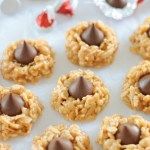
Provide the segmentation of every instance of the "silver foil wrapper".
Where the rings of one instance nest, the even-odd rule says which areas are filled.
[[[114,19],[119,20],[124,19],[122,18],[127,17],[131,15],[132,15],[137,7],[137,0],[127,0],[127,6],[125,6],[125,7],[121,9],[115,8],[109,5],[106,1],[107,0],[94,0],[94,2],[100,9],[104,14],[105,16],[110,17]]]

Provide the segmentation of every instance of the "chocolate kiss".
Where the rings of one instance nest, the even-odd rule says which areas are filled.
[[[2,113],[1,108],[1,104],[0,107],[0,116]]]
[[[143,95],[150,95],[150,74],[145,74],[147,75],[142,76],[139,81],[138,84],[140,91]]]
[[[24,42],[19,45],[18,46],[15,51],[14,56],[17,61],[18,62],[24,65],[26,65],[34,61],[35,56],[37,55],[37,51],[33,46],[28,43],[24,41]]]
[[[86,30],[85,29],[81,35],[81,37],[82,41],[83,41],[90,46],[92,45],[101,46],[99,45],[103,42],[104,36],[103,32],[99,29],[93,24],[94,25],[89,26]]]
[[[122,140],[121,141],[122,146],[123,145],[134,144],[138,144],[140,140],[140,139],[141,132],[138,126],[134,124],[129,123],[125,123],[125,124],[120,125],[117,132],[115,136],[117,140],[118,139]]]
[[[1,110],[2,114],[4,114],[10,116],[14,116],[18,115],[22,113],[22,107],[24,106],[24,102],[22,98],[18,95],[16,94],[10,93],[6,95],[0,100]]]
[[[81,99],[86,96],[89,95],[91,95],[93,92],[93,84],[89,81],[85,79],[85,78],[81,76],[82,77],[78,77],[70,86],[69,89],[69,93],[73,98],[78,99],[78,98]]]
[[[117,8],[124,8],[127,4],[127,0],[106,0],[107,3],[111,6]]]
[[[147,31],[147,35],[150,39],[150,26],[149,29]]]
[[[70,140],[69,140],[62,138],[56,138],[52,140],[49,144],[47,148],[47,150],[73,150],[73,145]]]

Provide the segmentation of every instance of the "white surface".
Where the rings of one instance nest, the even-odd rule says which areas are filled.
[[[23,4],[21,10],[16,15],[10,16],[5,16],[0,13],[0,55],[2,58],[2,54],[6,46],[11,42],[19,39],[28,38],[41,38],[45,39],[52,45],[55,50],[56,54],[56,63],[55,67],[54,72],[51,78],[47,79],[43,79],[35,85],[29,84],[25,86],[39,96],[40,100],[45,107],[44,112],[41,118],[34,125],[30,134],[24,137],[20,137],[12,139],[8,141],[12,146],[14,150],[30,150],[33,137],[41,133],[50,125],[54,124],[67,123],[65,124],[77,123],[90,137],[92,145],[94,150],[99,150],[100,146],[96,143],[96,139],[98,135],[99,129],[100,124],[102,123],[102,119],[106,116],[111,115],[116,113],[124,115],[138,114],[143,116],[146,119],[150,120],[148,115],[144,115],[143,113],[139,112],[135,112],[130,109],[122,102],[120,97],[122,85],[125,76],[129,69],[133,66],[138,64],[141,59],[138,55],[132,54],[129,50],[130,43],[129,41],[129,37],[139,24],[143,22],[146,17],[150,16],[149,5],[150,7],[150,0],[145,1],[145,3],[139,7],[134,15],[121,21],[116,21],[105,17],[94,4],[91,3],[92,0],[80,0],[79,6],[76,12],[76,14],[73,18],[60,16],[57,16],[57,26],[53,28],[50,32],[44,32],[38,31],[33,23],[34,17],[46,4],[49,4],[49,1],[36,1],[22,0]],[[81,68],[70,63],[66,57],[65,48],[65,34],[68,29],[81,21],[86,20],[97,20],[97,19],[101,20],[108,25],[114,29],[117,33],[120,44],[118,52],[114,63],[111,65],[102,69],[90,69],[102,78],[105,83],[109,89],[111,96],[109,104],[106,107],[98,116],[95,120],[88,122],[71,122],[66,120],[60,115],[50,107],[51,92],[56,85],[58,77],[63,74],[67,73],[72,70]],[[0,75],[0,84],[4,86],[11,86],[14,82],[6,81]]]
[[[20,1],[18,0],[12,0],[14,1],[7,0],[3,0],[0,6],[1,9],[3,13],[8,14],[12,14],[16,12],[16,10],[18,10],[20,5]]]

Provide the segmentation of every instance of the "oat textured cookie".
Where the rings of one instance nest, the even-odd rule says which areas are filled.
[[[146,59],[150,60],[150,17],[148,18],[147,18],[143,24],[139,26],[139,27],[133,34],[130,38],[132,44],[131,48],[131,52],[132,51],[140,55],[145,59]]]
[[[26,89],[23,86],[19,85],[15,85],[9,88],[5,88],[1,86],[0,87],[0,140],[5,140],[9,138],[15,137],[21,135],[25,135],[29,133],[31,129],[33,123],[38,119],[42,112],[43,106],[38,102],[38,98],[30,91]]]
[[[52,73],[53,68],[54,64],[54,54],[51,47],[48,44],[48,43],[42,40],[21,40],[23,41],[18,41],[13,43],[8,46],[6,50],[6,54],[4,59],[2,62],[2,66],[1,68],[2,74],[5,79],[12,80],[18,83],[24,84],[28,82],[33,83],[37,81],[43,76],[50,76]]]
[[[9,145],[0,143],[0,150],[11,150],[11,149]]]
[[[83,132],[80,129],[77,125],[72,125],[68,127],[64,125],[57,125],[55,126],[50,126],[42,135],[38,136],[36,136],[33,140],[33,150],[52,150],[56,149],[75,150],[92,150],[90,143],[89,137]]]
[[[150,122],[147,121],[142,118],[143,117],[137,116],[132,116],[126,117],[119,115],[114,115],[110,117],[106,117],[103,121],[103,122],[100,133],[98,139],[98,143],[102,145],[103,149],[104,150],[149,150],[150,148],[150,141]]]
[[[95,21],[93,22],[83,22],[72,28],[67,32],[66,41],[67,39],[66,45],[67,55],[69,59],[72,63],[77,64],[81,66],[92,67],[102,67],[111,64],[113,61],[116,53],[118,49],[118,42],[116,36],[116,34],[112,31],[113,30],[101,22],[99,21]]]
[[[66,119],[73,120],[89,120],[94,119],[97,115],[104,107],[107,103],[109,98],[109,92],[108,90],[103,83],[101,79],[92,72],[88,70],[87,71],[79,70],[75,70],[77,71],[72,71],[69,73],[60,77],[58,81],[57,86],[54,90],[52,94],[52,107],[65,117]]]
[[[123,100],[127,105],[133,109],[142,111],[146,113],[150,113],[150,78],[150,61],[143,61],[143,62],[139,64],[139,65],[132,68],[126,77],[125,81],[124,82],[122,94],[121,96]]]

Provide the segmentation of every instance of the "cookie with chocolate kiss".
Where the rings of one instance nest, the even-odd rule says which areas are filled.
[[[22,107],[24,106],[24,102],[22,98],[18,95],[13,93],[9,93],[7,94],[0,100],[1,112],[1,113],[9,116],[13,116],[20,115],[22,112]]]
[[[80,100],[84,97],[88,95],[91,95],[93,92],[93,84],[91,82],[84,78],[84,77],[81,76],[79,77],[70,85],[69,89],[69,93],[73,98],[77,99],[79,98]]]
[[[106,0],[107,3],[111,6],[115,8],[120,8],[120,9],[125,7],[127,4],[127,0]]]
[[[140,128],[136,125],[132,123],[127,123],[120,125],[118,128],[118,130],[115,136],[117,140],[118,139],[122,140],[121,141],[121,144],[124,145],[134,144],[138,144],[140,140],[140,137],[141,133]]]
[[[34,46],[33,46],[27,42],[25,40],[24,42],[19,44],[14,53],[14,56],[17,62],[24,65],[28,65],[30,63],[34,61],[34,59],[37,55],[37,51]]]
[[[73,150],[73,145],[70,140],[64,139],[66,138],[62,138],[58,137],[60,138],[56,138],[51,141],[50,142],[47,148],[47,150]]]
[[[86,29],[85,29],[81,35],[81,37],[82,41],[83,41],[90,46],[92,45],[99,46],[100,46],[104,39],[104,33],[93,24],[90,26]]]

